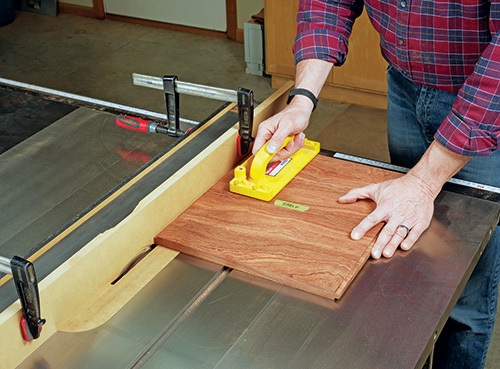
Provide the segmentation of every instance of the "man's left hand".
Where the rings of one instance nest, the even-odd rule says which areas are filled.
[[[411,173],[399,178],[351,190],[345,195],[339,198],[339,202],[347,204],[362,199],[372,199],[377,205],[376,209],[371,213],[357,226],[351,231],[351,237],[356,240],[361,238],[372,228],[382,222],[386,223],[380,232],[371,252],[373,258],[378,259],[383,255],[388,258],[392,257],[398,246],[405,250],[409,250],[429,225],[433,214],[435,196],[423,185],[419,179],[411,175]]]

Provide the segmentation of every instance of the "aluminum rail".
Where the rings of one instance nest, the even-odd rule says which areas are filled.
[[[12,274],[10,263],[10,259],[5,257],[0,256],[0,273],[11,274]]]
[[[233,90],[218,88],[210,86],[196,84],[185,82],[175,81],[176,92],[189,95],[203,97],[218,100],[237,103],[237,91]],[[133,81],[134,85],[163,90],[163,80],[162,78],[133,73]]]
[[[168,120],[167,116],[164,114],[136,108],[120,104],[108,102],[103,100],[96,99],[52,89],[42,87],[26,83],[0,78],[0,85],[3,85],[18,88],[54,96],[58,96],[72,100],[116,110],[129,114],[137,114],[142,116],[146,116],[156,119]],[[180,118],[179,121],[186,124],[199,125],[199,122],[183,118]]]

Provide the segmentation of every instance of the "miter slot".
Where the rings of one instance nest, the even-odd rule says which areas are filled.
[[[233,269],[226,267],[222,267],[200,290],[183,309],[179,311],[175,318],[158,333],[157,335],[142,351],[127,367],[127,369],[135,369],[142,368],[148,361],[161,347],[175,332],[183,322],[195,312],[202,303],[226,278]]]

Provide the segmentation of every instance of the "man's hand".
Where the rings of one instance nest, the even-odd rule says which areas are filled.
[[[427,188],[423,187],[418,178],[411,175],[407,175],[400,178],[352,190],[338,200],[342,203],[352,203],[360,199],[370,199],[376,202],[377,208],[370,214],[357,226],[351,231],[351,239],[360,240],[370,229],[382,222],[386,223],[379,234],[371,252],[373,258],[378,259],[381,255],[391,258],[399,245],[404,250],[409,250],[429,225],[433,214],[435,196]]]
[[[361,199],[370,199],[376,202],[377,208],[370,214],[357,226],[351,231],[351,238],[357,240],[363,237],[367,231],[382,222],[386,223],[382,229],[372,249],[372,257],[377,259],[383,256],[391,258],[399,245],[404,250],[409,250],[428,227],[432,217],[435,200],[445,182],[460,170],[467,163],[470,158],[453,153],[436,142],[433,142],[414,168],[405,175],[397,179],[375,184],[352,190],[340,198],[339,202],[349,204]]]
[[[277,153],[272,160],[277,161],[292,155],[296,152],[304,145],[305,135],[303,132],[308,124],[311,111],[308,106],[306,101],[302,102],[295,98],[285,109],[260,124],[257,136],[254,142],[252,153],[255,155],[260,148],[267,142],[267,151],[270,153]],[[295,139],[290,141],[282,150],[278,151],[288,136],[295,136]]]
[[[280,160],[293,154],[299,150],[304,144],[305,135],[302,133],[308,126],[310,116],[313,110],[314,105],[308,97],[301,95],[295,95],[289,105],[279,113],[260,124],[254,143],[252,153],[255,155],[260,148],[267,143],[267,150],[270,154],[275,153],[280,149],[285,140],[289,136],[295,136],[295,139],[289,142],[286,147],[277,153],[272,160]],[[296,66],[295,88],[303,88],[308,90],[317,97],[331,69],[333,64],[324,60],[314,59],[307,59],[299,62]]]

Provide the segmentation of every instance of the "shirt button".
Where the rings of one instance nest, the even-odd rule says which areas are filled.
[[[404,8],[407,6],[407,2],[404,0],[402,0],[400,3],[401,7]]]
[[[398,42],[399,45],[403,45],[404,44],[404,40],[403,39],[399,39]]]

